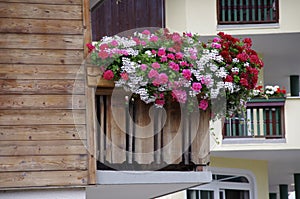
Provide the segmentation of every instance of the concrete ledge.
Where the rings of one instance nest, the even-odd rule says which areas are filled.
[[[212,181],[212,176],[211,172],[183,172],[161,171],[105,171],[97,170],[97,186],[95,187],[87,188],[87,199],[99,199],[97,198],[106,199],[114,198],[133,199],[146,199],[153,198],[161,196],[179,191],[192,187],[197,186],[208,183]]]

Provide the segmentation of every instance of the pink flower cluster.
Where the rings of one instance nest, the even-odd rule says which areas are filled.
[[[221,33],[211,41],[207,43],[201,43],[199,35],[188,33],[181,35],[178,33],[170,33],[166,28],[153,33],[146,29],[141,33],[136,33],[131,37],[105,37],[95,45],[88,44],[87,46],[91,54],[92,63],[105,68],[102,77],[107,80],[114,80],[116,86],[120,86],[140,96],[147,103],[154,102],[156,106],[162,107],[170,98],[180,103],[184,103],[191,104],[192,98],[198,99],[198,107],[202,110],[206,110],[211,106],[210,102],[212,98],[218,98],[221,89],[225,88],[227,96],[227,102],[232,106],[236,106],[239,110],[240,102],[250,95],[250,90],[255,88],[259,71],[263,65],[262,61],[258,57],[256,52],[251,49],[252,41],[248,38],[242,41],[229,35]]]

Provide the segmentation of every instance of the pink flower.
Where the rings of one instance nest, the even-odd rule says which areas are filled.
[[[201,83],[197,82],[194,82],[192,85],[192,90],[197,91],[195,92],[199,92],[200,91],[202,87]]]
[[[175,53],[177,51],[173,48],[172,47],[168,48],[168,51]]]
[[[221,44],[217,43],[212,43],[212,48],[220,49],[221,48]]]
[[[145,30],[141,33],[145,35],[150,35],[152,33],[150,31],[146,29],[147,30]]]
[[[179,71],[180,68],[179,65],[174,62],[170,61],[172,62],[169,62],[169,67],[175,71]]]
[[[148,66],[145,64],[141,64],[140,67],[141,70],[144,71],[146,70]]]
[[[189,69],[183,69],[182,73],[183,77],[187,79],[188,80],[192,79],[191,78],[192,73],[191,72]]]
[[[175,32],[172,36],[172,40],[175,42],[180,42],[181,41],[181,37],[180,34],[176,33]]]
[[[145,41],[141,41],[140,44],[144,46],[147,44]]]
[[[208,107],[208,101],[206,100],[201,100],[199,104],[199,108],[205,111]]]
[[[173,90],[172,93],[172,97],[178,101],[180,103],[185,103],[187,99],[187,95],[185,91],[183,90]]]
[[[216,38],[213,38],[213,42],[220,42],[222,40],[218,37],[214,37]]]
[[[157,55],[161,57],[165,55],[166,55],[165,49],[163,48],[159,48],[157,54],[159,54]]]
[[[186,33],[187,38],[188,37],[192,37],[192,33],[188,32],[190,33]]]
[[[114,39],[111,43],[111,45],[116,47],[117,45],[118,47],[118,42],[115,40]]]
[[[156,69],[160,68],[160,64],[156,62],[154,62],[154,64],[153,62],[151,66],[155,69]]]
[[[134,36],[133,41],[135,41],[137,46],[138,44],[139,46],[140,42],[139,38],[135,37]]]
[[[183,53],[179,52],[178,51],[175,55],[176,59],[179,60],[183,59]]]
[[[114,75],[113,71],[112,70],[108,70],[103,73],[103,78],[107,80],[109,80],[113,79]]]
[[[128,74],[125,72],[124,72],[120,74],[121,78],[126,81],[129,79]]]
[[[154,35],[150,37],[150,41],[153,42],[157,42],[158,41],[158,37]]]
[[[161,73],[160,75],[159,73],[159,79],[161,84],[166,84],[168,81],[168,77],[165,73]]]
[[[157,70],[151,69],[148,74],[149,79],[150,78],[156,77],[160,74],[156,71]]]
[[[167,56],[169,59],[174,60],[175,58],[174,54],[170,53],[168,53]]]
[[[180,66],[189,66],[189,64],[185,61],[180,61],[179,65],[180,63]]]
[[[108,44],[101,44],[99,47],[100,50],[104,50],[108,48],[109,48]]]
[[[157,86],[165,84],[168,82],[168,76],[164,73],[162,73],[157,76],[155,78],[152,83],[154,86]]]
[[[210,76],[205,76],[201,77],[201,83],[207,86],[209,86],[212,82],[212,80]]]
[[[162,62],[167,62],[168,60],[167,56],[162,56],[160,60]]]
[[[165,103],[165,100],[163,99],[156,99],[155,102],[155,104],[159,106],[159,107],[163,107]]]
[[[109,55],[106,51],[102,50],[98,53],[98,56],[102,59],[106,59]]]

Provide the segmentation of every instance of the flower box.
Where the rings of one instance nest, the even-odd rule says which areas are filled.
[[[226,107],[229,115],[244,110],[248,98],[256,86],[259,70],[263,67],[263,63],[255,51],[251,49],[251,39],[240,40],[224,33],[219,33],[217,37],[207,43],[201,43],[199,35],[188,33],[170,33],[166,28],[152,33],[147,30],[140,33],[136,32],[130,37],[121,37],[117,35],[112,37],[104,37],[94,45],[88,44],[90,52],[90,64],[100,67],[96,69],[91,66],[87,66],[88,85],[97,87],[98,114],[102,138],[100,140],[100,162],[104,165],[126,167],[130,165],[144,165],[143,168],[153,164],[157,166],[177,164],[188,165],[206,165],[209,160],[209,121],[213,110],[213,117],[221,117]],[[126,94],[115,93],[119,88],[130,92]],[[115,87],[107,81],[102,79],[115,81]]]
[[[99,160],[100,169],[107,168],[126,170],[156,170],[160,169],[190,170],[199,165],[207,165],[209,162],[209,129],[210,111],[189,112],[177,102],[169,100],[163,108],[157,108],[152,104],[147,104],[138,98],[133,98],[129,101],[117,99],[125,97],[127,93],[121,90],[117,97],[111,95],[114,88],[109,88],[109,93],[106,80],[101,88],[102,81],[99,81],[97,93],[97,110],[99,117]]]

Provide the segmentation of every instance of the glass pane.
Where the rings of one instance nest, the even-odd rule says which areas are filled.
[[[214,199],[214,196],[213,191],[207,191],[201,190],[200,193],[200,199]]]
[[[187,190],[187,199],[199,199],[199,191],[197,190]]]
[[[249,196],[249,191],[241,190],[225,190],[225,193],[226,199],[247,199],[251,198]]]

